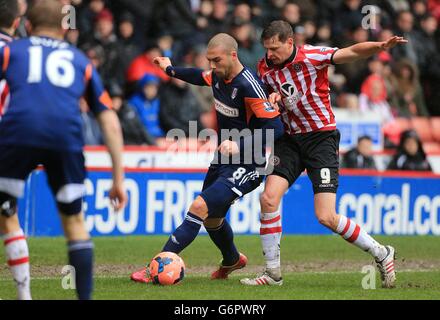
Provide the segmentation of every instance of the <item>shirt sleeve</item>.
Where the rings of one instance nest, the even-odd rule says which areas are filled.
[[[9,65],[10,55],[10,47],[8,46],[2,46],[4,47],[0,47],[0,79],[3,79],[7,70]]]
[[[306,57],[317,69],[321,69],[326,67],[333,63],[333,54],[340,48],[335,47],[331,47],[317,46],[306,45],[304,48],[304,52]]]
[[[279,114],[278,110],[273,107],[268,100],[266,86],[259,81],[250,73],[245,72],[244,75],[248,83],[246,94],[244,98],[244,102],[248,121],[253,116],[260,118],[276,118]]]
[[[87,84],[86,92],[85,97],[92,112],[96,115],[105,110],[112,109],[112,101],[107,91],[105,90],[100,77],[96,69],[95,69],[90,62],[87,66],[85,72],[85,80]]]
[[[181,67],[167,66],[166,72],[169,76],[174,77],[194,85],[205,86],[211,86],[212,82],[212,70],[204,71],[202,69],[194,68],[187,68]]]

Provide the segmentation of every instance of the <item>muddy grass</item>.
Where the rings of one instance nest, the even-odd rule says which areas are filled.
[[[282,270],[284,273],[299,272],[312,272],[316,273],[327,272],[360,272],[363,266],[369,264],[373,265],[373,262],[364,261],[366,262],[340,261],[310,262],[282,265]],[[132,264],[95,264],[95,275],[101,277],[118,277],[129,276],[132,272],[141,268],[143,266]],[[403,260],[396,259],[396,268],[397,272],[401,271],[440,271],[440,260]],[[54,266],[32,264],[31,269],[31,273],[33,278],[44,277],[53,277],[62,276],[61,271],[64,265],[52,265]],[[195,267],[188,265],[186,274],[191,275],[208,275],[217,268],[215,265],[203,266],[197,266]],[[252,274],[262,272],[263,266],[251,265],[241,270],[235,271],[234,274]],[[9,272],[6,265],[0,266],[0,279],[9,278]]]

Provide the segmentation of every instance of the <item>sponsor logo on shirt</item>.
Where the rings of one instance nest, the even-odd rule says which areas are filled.
[[[239,110],[235,108],[230,107],[224,104],[216,99],[214,99],[215,105],[216,110],[220,113],[228,117],[238,117],[239,115]]]

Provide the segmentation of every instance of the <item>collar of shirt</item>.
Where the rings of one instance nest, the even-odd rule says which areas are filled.
[[[13,37],[7,33],[2,30],[0,30],[0,40],[2,40],[6,42],[10,42],[13,41]]]

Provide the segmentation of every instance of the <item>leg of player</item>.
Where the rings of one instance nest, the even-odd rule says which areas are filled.
[[[81,213],[73,215],[60,214],[65,235],[68,242],[68,248],[69,264],[74,267],[75,273],[75,281],[78,299],[83,300],[89,300],[92,298],[93,282],[93,244],[85,225],[84,215],[81,211]]]
[[[20,228],[18,217],[16,213],[10,216],[3,215],[1,211],[5,209],[0,206],[0,231],[4,242],[7,261],[17,288],[17,296],[19,300],[31,300],[30,283],[29,251],[26,239],[22,229]]]
[[[222,264],[228,266],[235,264],[239,258],[239,253],[236,248],[233,241],[233,232],[231,227],[227,220],[223,218],[209,218],[205,220],[204,225],[211,239],[221,252],[223,257]]]
[[[394,255],[395,251],[393,247],[389,246],[384,246],[380,244],[375,240],[357,224],[345,216],[336,214],[336,193],[316,193],[314,199],[315,213],[320,223],[343,237],[347,241],[351,243],[365,251],[370,253],[375,259],[381,273],[382,285],[387,288],[394,287],[395,278],[394,263]]]
[[[276,175],[271,175],[266,178],[265,188],[260,198],[261,209],[260,222],[261,222],[260,233],[264,257],[266,262],[266,268],[262,275],[252,279],[242,279],[240,283],[248,285],[281,285],[282,281],[280,263],[280,243],[282,231],[281,218],[279,209],[282,197],[287,191],[289,187],[288,181],[283,177]]]
[[[238,252],[233,240],[233,232],[231,227],[227,220],[223,218],[209,218],[205,220],[204,225],[211,239],[221,252],[223,257],[218,269],[211,274],[211,279],[227,279],[229,274],[233,271],[245,267],[247,263],[247,257],[244,255]]]
[[[203,198],[198,196],[191,205],[188,213],[187,213],[183,222],[173,233],[168,240],[162,250],[162,252],[173,252],[178,254],[188,246],[197,236],[204,221],[208,215],[208,208]],[[130,277],[133,281],[145,283],[150,283],[152,280],[148,272],[148,266],[132,273]]]
[[[189,212],[187,213],[183,222],[173,233],[170,237],[165,245],[162,250],[164,253],[165,251],[172,252],[178,254],[188,246],[197,236],[204,221],[208,216],[208,208],[206,203],[204,199],[199,195],[193,202],[190,207]]]

